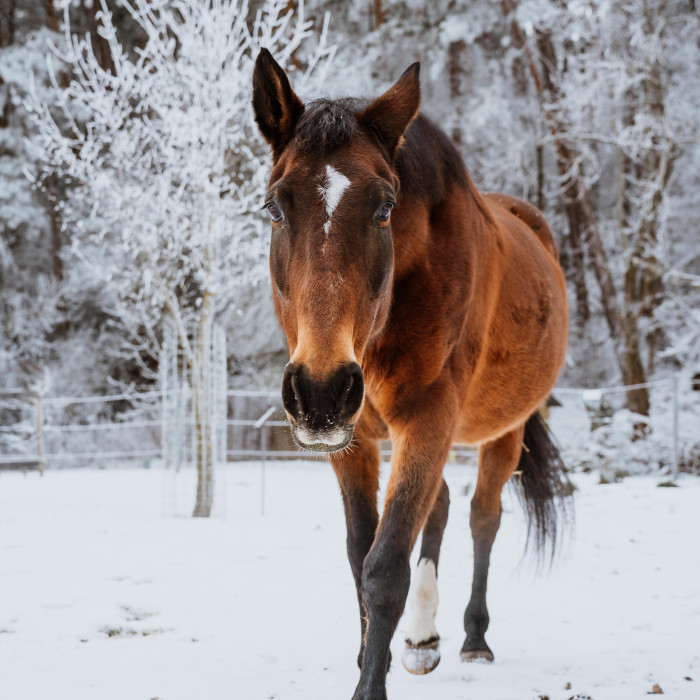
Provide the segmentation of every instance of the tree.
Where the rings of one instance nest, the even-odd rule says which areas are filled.
[[[0,6],[0,47],[11,45],[14,41],[15,37],[16,19],[16,0],[8,0]]]
[[[646,374],[642,359],[638,318],[629,303],[621,303],[608,252],[604,244],[592,197],[592,189],[599,176],[599,171],[590,176],[586,171],[586,164],[591,161],[584,156],[584,140],[580,134],[590,131],[590,113],[581,97],[590,95],[577,81],[584,73],[590,83],[600,89],[593,59],[599,47],[601,34],[594,30],[592,39],[579,50],[586,60],[581,61],[572,50],[570,36],[581,34],[583,23],[577,21],[574,32],[568,25],[576,20],[568,10],[561,12],[554,11],[534,26],[529,22],[534,38],[534,47],[530,46],[517,3],[510,0],[503,0],[502,6],[511,23],[511,33],[525,57],[542,109],[542,114],[555,149],[556,162],[569,228],[568,245],[572,256],[574,285],[576,292],[576,314],[581,328],[589,321],[590,314],[584,264],[584,245],[598,285],[604,313],[624,384],[636,387],[627,391],[627,404],[632,411],[645,415],[649,414],[649,392],[645,386]],[[560,34],[570,41],[566,58],[572,62],[580,61],[577,70],[568,69],[569,91],[566,90],[553,37],[557,21]]]
[[[628,27],[630,41],[623,67],[619,72],[623,77],[622,106],[619,111],[622,115],[616,130],[620,153],[618,178],[620,185],[618,225],[627,249],[624,283],[625,302],[629,313],[641,322],[646,321],[646,338],[648,350],[648,371],[653,372],[656,352],[661,349],[664,341],[662,329],[654,315],[664,296],[662,256],[659,250],[659,230],[669,182],[675,161],[679,154],[678,135],[666,116],[665,102],[667,86],[670,82],[668,54],[670,49],[666,35],[667,1],[654,2],[642,1],[619,10],[623,26]]]
[[[120,41],[105,0],[94,18],[101,39],[97,51],[90,37],[73,36],[67,7],[64,13],[65,51],[53,50],[73,73],[69,86],[61,87],[51,61],[50,71],[60,113],[53,115],[49,106],[35,99],[32,107],[38,134],[33,144],[43,164],[39,178],[42,187],[55,172],[67,178],[71,190],[62,215],[63,226],[73,226],[72,248],[114,292],[111,312],[127,333],[129,349],[137,358],[157,352],[164,315],[174,322],[181,354],[188,365],[195,427],[198,483],[194,516],[209,516],[213,500],[213,478],[209,359],[213,319],[221,306],[235,300],[236,289],[261,271],[265,252],[260,219],[250,213],[260,208],[266,186],[267,150],[259,138],[249,105],[252,66],[260,47],[267,47],[283,67],[289,64],[291,55],[312,37],[312,23],[305,19],[301,1],[295,16],[286,10],[287,0],[268,0],[251,21],[246,0],[122,0],[123,6],[145,34],[147,41],[130,55]],[[302,88],[322,79],[334,50],[327,46],[327,16],[319,40],[309,54],[306,71],[295,80]]]

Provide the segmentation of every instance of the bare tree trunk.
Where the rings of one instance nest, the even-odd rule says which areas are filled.
[[[99,2],[93,1],[90,9],[89,22],[88,26],[91,39],[95,48],[95,54],[98,60],[100,67],[104,70],[112,70],[112,64],[109,45],[106,39],[100,35],[98,29],[101,24],[97,17],[100,7]]]
[[[213,297],[205,291],[202,302],[201,315],[197,330],[194,367],[190,373],[195,424],[195,451],[198,482],[193,517],[210,517],[213,501],[213,434],[211,383],[211,358],[213,315]]]
[[[374,0],[374,24],[375,28],[379,28],[383,24],[385,20],[385,14],[382,2],[382,0]]]
[[[642,158],[634,162],[618,148],[618,221],[624,246],[627,253],[624,280],[625,322],[627,334],[639,336],[640,320],[647,319],[646,337],[648,352],[647,372],[654,372],[656,353],[664,341],[662,327],[654,320],[655,312],[663,297],[662,267],[657,255],[658,237],[658,212],[663,201],[677,152],[676,144],[662,132],[657,132],[654,127],[663,121],[665,112],[661,67],[654,53],[650,59],[645,55],[643,79],[623,96],[622,127],[634,127],[636,112],[641,108],[649,132],[646,139],[650,144]],[[651,43],[656,40],[658,18],[664,16],[666,2],[662,2],[651,12],[647,0],[643,0],[644,32]],[[641,88],[641,96],[637,91],[638,84]]]
[[[630,234],[632,214],[630,196],[630,180],[634,169],[632,161],[624,152],[619,144],[616,148],[617,190],[616,216],[620,237],[623,249],[628,249],[630,244]],[[613,124],[613,129],[623,129],[632,126],[634,121],[634,110],[632,103],[634,98],[628,90],[623,97],[622,121],[620,125]]]
[[[0,10],[0,47],[13,45],[15,36],[15,20],[16,0],[3,0]]]
[[[617,176],[617,194],[616,215],[620,238],[623,249],[629,251],[632,228],[632,190],[630,183],[634,170],[634,163],[618,145],[616,152]],[[636,302],[635,284],[636,266],[633,254],[628,256],[627,267],[623,281],[624,313],[622,321],[625,340],[625,348],[640,346],[639,319],[635,312]],[[637,384],[645,382],[646,378],[640,354],[625,352],[626,384]],[[631,127],[634,125],[636,94],[628,90],[623,96],[621,129]],[[647,415],[649,408],[648,391],[631,390],[632,400],[628,400],[628,405],[633,406],[635,411]]]
[[[55,173],[51,173],[46,180],[46,191],[49,209],[51,236],[53,271],[54,277],[58,288],[63,280],[63,262],[61,256],[61,224],[57,193],[57,179]],[[52,32],[59,32],[58,16],[54,0],[44,0],[48,26]],[[67,72],[60,70],[58,76],[59,84],[65,88],[68,84]],[[67,325],[65,320],[60,324],[61,335],[65,338],[67,331]],[[59,307],[60,312],[65,310]]]
[[[0,128],[8,128],[12,102],[10,93],[9,86],[5,87],[5,82],[0,74]]]
[[[588,193],[583,191],[578,171],[578,154],[571,144],[565,142],[562,137],[568,130],[561,117],[550,106],[545,112],[549,111],[549,125],[555,140],[558,169],[564,190],[564,205],[569,227],[569,241],[571,269],[576,296],[576,316],[579,327],[583,328],[590,318],[590,308],[585,277],[585,261],[582,243],[582,231],[587,231],[592,224],[590,205],[584,205],[583,199]],[[556,73],[556,57],[550,35],[539,31],[536,38],[540,57],[541,73],[536,85],[538,96],[542,99],[546,93],[549,103],[556,106],[562,100],[558,83],[553,77]],[[525,37],[521,36],[522,46],[526,48]],[[531,70],[537,71],[537,67],[533,62]]]
[[[197,472],[197,485],[195,506],[193,512],[193,517],[210,517],[213,501],[213,444],[211,386],[211,347],[213,316],[213,296],[205,291],[202,301],[200,319],[195,332],[195,337],[191,344],[175,295],[166,296],[166,305],[174,321],[179,348],[183,353],[183,359],[189,371],[189,383],[192,399],[192,409],[194,420],[194,456]]]
[[[544,149],[543,144],[540,142],[535,145],[536,155],[537,179],[536,202],[538,208],[542,211],[544,211],[545,204],[544,189],[544,176],[543,153]]]
[[[460,39],[449,44],[448,51],[448,70],[451,106],[456,118],[456,122],[453,126],[451,134],[452,140],[459,149],[463,142],[461,101],[462,93],[461,85],[462,81],[462,76],[464,72],[463,63],[467,46],[465,41]]]
[[[54,172],[46,178],[45,187],[49,216],[51,235],[51,246],[52,252],[53,274],[57,290],[59,289],[63,280],[63,262],[61,254],[63,243],[61,233],[61,218],[58,200],[57,185],[57,178]],[[58,327],[61,337],[65,338],[67,336],[68,328],[67,322],[64,317]],[[56,308],[62,315],[65,311],[65,304],[59,299],[56,304]]]
[[[298,70],[301,66],[301,62],[298,56],[298,46],[292,53],[289,58],[289,62]],[[296,15],[298,8],[298,0],[288,0],[286,7],[287,11],[292,11]]]
[[[656,254],[658,242],[658,212],[663,200],[678,152],[675,144],[671,143],[667,152],[661,155],[655,171],[647,181],[647,196],[646,205],[642,209],[637,241],[639,250],[635,249],[634,254],[629,258],[630,263],[642,267],[639,273],[641,280],[641,287],[639,296],[640,313],[651,320],[653,326],[647,331],[648,357],[648,371],[653,373],[655,362],[655,354],[665,341],[662,328],[654,320],[654,314],[663,297],[663,289],[662,266]]]
[[[46,183],[46,191],[49,209],[51,228],[53,271],[57,285],[60,285],[63,278],[63,268],[61,254],[61,240],[60,231],[61,227],[60,220],[56,189],[56,177],[55,173],[51,173],[47,178]]]
[[[660,326],[654,323],[654,314],[663,297],[663,284],[661,264],[657,256],[658,236],[658,212],[663,201],[675,160],[678,154],[676,144],[668,137],[664,137],[657,133],[653,135],[652,146],[647,152],[643,168],[641,204],[635,249],[629,259],[629,264],[635,267],[640,315],[650,320],[651,325],[647,333],[649,356],[648,362],[649,372],[653,371],[656,351],[663,341],[663,334]],[[642,83],[644,112],[653,124],[662,122],[665,115],[664,95],[662,73],[658,56],[654,53],[646,68],[646,75]],[[651,11],[646,0],[643,3],[645,34],[651,39],[657,32],[658,18],[665,16],[666,2],[660,2],[655,11]]]
[[[647,379],[639,350],[635,351],[640,345],[638,318],[631,306],[627,306],[623,320],[624,332],[624,359],[625,363],[623,377],[626,385],[644,384]],[[642,415],[648,415],[650,406],[648,389],[644,387],[627,390],[627,405],[630,410]]]
[[[45,5],[47,16],[48,26],[51,31],[56,32],[58,31],[58,18],[55,6],[54,0],[45,0]]]

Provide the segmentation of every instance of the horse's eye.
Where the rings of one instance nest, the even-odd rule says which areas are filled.
[[[284,219],[283,215],[281,210],[275,202],[270,202],[265,205],[270,215],[273,222],[278,223]]]
[[[375,219],[382,222],[387,222],[389,219],[391,211],[394,207],[395,203],[389,201],[385,202],[375,214]]]

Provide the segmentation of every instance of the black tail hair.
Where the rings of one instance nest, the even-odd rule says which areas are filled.
[[[532,543],[540,559],[546,559],[547,550],[551,550],[549,560],[553,561],[556,549],[559,521],[561,517],[567,524],[573,517],[572,495],[574,488],[569,480],[557,446],[552,439],[551,433],[538,410],[526,421],[523,442],[523,448],[514,480],[517,492],[528,516],[528,526],[527,549]]]

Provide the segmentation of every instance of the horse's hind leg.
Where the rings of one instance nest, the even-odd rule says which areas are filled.
[[[435,669],[440,660],[439,637],[434,621],[438,603],[437,578],[437,568],[444,529],[448,518],[449,502],[449,491],[444,478],[423,530],[421,550],[418,564],[409,593],[406,645],[402,661],[404,666],[409,672],[420,675],[428,673]]]
[[[466,661],[481,659],[492,661],[494,657],[492,652],[485,640],[485,633],[490,622],[486,604],[487,581],[491,550],[501,520],[501,494],[503,487],[517,467],[522,449],[524,429],[520,427],[480,447],[477,485],[472,499],[470,520],[474,549],[474,567],[471,597],[464,616],[464,625],[467,636],[461,651],[461,658]]]

